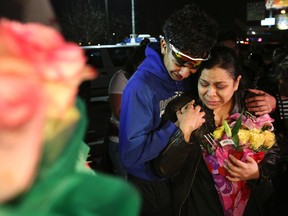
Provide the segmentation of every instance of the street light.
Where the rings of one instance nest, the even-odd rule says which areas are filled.
[[[131,16],[132,20],[132,34],[130,35],[131,39],[131,43],[136,43],[135,37],[136,39],[135,26],[135,17],[134,4],[134,0],[131,0],[131,4],[132,18]]]
[[[135,15],[134,4],[134,0],[131,0],[132,12],[132,34],[135,35]]]
[[[108,40],[110,40],[110,30],[109,21],[108,6],[108,0],[105,0],[105,7],[106,21],[108,36]]]

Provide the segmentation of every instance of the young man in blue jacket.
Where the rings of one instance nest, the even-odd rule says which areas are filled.
[[[190,88],[195,87],[195,77],[189,75],[196,73],[197,67],[204,61],[208,60],[210,55],[210,51],[216,41],[216,23],[205,11],[194,4],[186,6],[169,17],[164,24],[163,29],[164,36],[159,43],[150,43],[145,50],[146,58],[134,74],[130,79],[122,95],[122,102],[120,118],[120,130],[119,139],[120,157],[128,173],[128,180],[132,182],[138,189],[141,193],[143,201],[142,210],[142,215],[149,216],[165,215],[166,216],[174,215],[172,207],[173,199],[177,199],[177,197],[172,197],[169,180],[157,176],[152,166],[153,161],[161,152],[168,143],[171,136],[175,134],[178,130],[183,121],[179,117],[175,124],[170,121],[163,121],[163,116],[167,103],[184,92],[193,91],[196,95],[197,91]],[[246,99],[246,108],[257,115],[261,115],[271,112],[276,105],[275,100],[272,96],[260,90],[252,89],[250,91],[256,95]],[[199,117],[204,113],[195,107],[194,112],[198,112]],[[199,125],[204,122],[198,122]]]
[[[173,214],[169,181],[161,178],[154,173],[151,163],[160,153],[167,144],[170,138],[178,129],[177,125],[169,121],[161,124],[166,105],[173,99],[183,92],[191,91],[191,81],[188,77],[196,71],[201,62],[209,59],[211,49],[216,41],[216,23],[204,10],[195,5],[187,5],[182,9],[173,14],[168,18],[163,27],[163,32],[164,36],[159,43],[150,43],[145,52],[146,58],[134,74],[130,79],[123,93],[122,100],[120,120],[120,157],[128,173],[128,179],[136,185],[142,195],[143,202],[142,211],[142,215],[163,215],[168,216]]]

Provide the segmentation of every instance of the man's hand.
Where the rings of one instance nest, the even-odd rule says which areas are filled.
[[[245,99],[246,105],[247,110],[250,112],[255,113],[255,115],[261,115],[268,114],[275,110],[276,106],[276,98],[271,95],[261,90],[253,89],[248,89],[248,92],[250,92],[254,94],[254,95],[250,97]]]

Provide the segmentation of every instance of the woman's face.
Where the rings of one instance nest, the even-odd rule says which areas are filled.
[[[210,69],[206,69],[202,70],[201,75],[198,81],[198,92],[199,96],[202,101],[208,108],[212,110],[216,110],[220,109],[225,106],[226,107],[231,108],[233,104],[233,97],[234,93],[238,88],[241,77],[240,75],[235,82],[227,70],[226,70],[216,66]]]

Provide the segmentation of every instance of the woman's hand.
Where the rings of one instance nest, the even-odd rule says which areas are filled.
[[[241,181],[246,180],[257,179],[260,177],[258,165],[256,161],[251,157],[247,156],[246,161],[247,162],[243,162],[239,160],[232,155],[230,153],[229,158],[231,160],[225,160],[225,164],[224,168],[229,172],[230,176],[226,176],[227,179],[233,182]]]
[[[270,113],[275,110],[276,106],[276,98],[271,95],[261,90],[253,89],[248,89],[249,92],[254,94],[255,95],[248,98],[247,97],[245,101],[246,103],[246,107],[249,112],[252,112],[256,114],[254,115],[262,115]]]
[[[194,107],[194,105],[195,101],[193,99],[192,101],[188,103],[179,110],[176,113],[178,119],[177,124],[184,135],[184,138],[186,142],[189,142],[190,138],[192,132],[201,126],[205,121],[204,117],[205,113],[206,112],[201,111],[201,107],[198,105]]]

